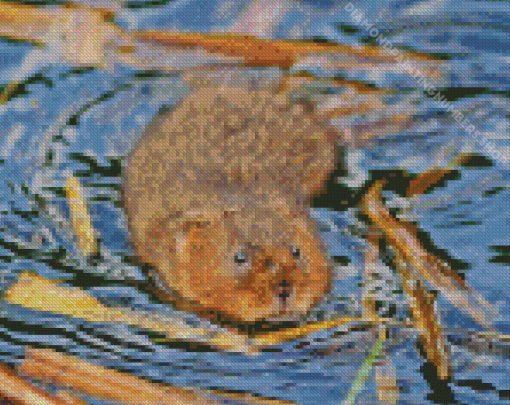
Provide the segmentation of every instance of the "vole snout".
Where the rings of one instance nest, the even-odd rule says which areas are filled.
[[[285,303],[292,293],[292,286],[288,281],[284,279],[278,284],[277,293],[281,301]]]

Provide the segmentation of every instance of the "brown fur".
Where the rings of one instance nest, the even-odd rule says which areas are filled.
[[[268,81],[264,86],[253,86],[194,77],[191,81],[197,90],[189,96],[173,111],[159,115],[149,126],[129,157],[123,183],[123,196],[132,242],[139,259],[153,267],[169,300],[183,303],[206,316],[218,313],[240,322],[297,320],[305,316],[330,288],[331,264],[315,225],[309,214],[310,196],[321,189],[328,175],[335,167],[335,134],[325,125],[316,121],[306,107],[279,93],[277,84]]]

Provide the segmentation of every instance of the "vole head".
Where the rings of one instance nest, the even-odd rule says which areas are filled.
[[[160,222],[151,232],[153,242],[144,259],[155,267],[160,282],[194,304],[199,311],[206,314],[218,314],[238,322],[250,322],[267,321],[272,322],[297,321],[307,314],[311,308],[329,290],[331,270],[327,255],[312,221],[305,216],[300,216],[298,220],[290,214],[255,209],[249,212],[207,212],[195,213],[179,222],[169,221]]]

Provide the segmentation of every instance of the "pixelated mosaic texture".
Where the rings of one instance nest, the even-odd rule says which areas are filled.
[[[103,27],[94,14],[83,14],[81,23],[61,23],[69,30],[65,39],[52,31],[47,49],[34,47],[10,34],[0,41],[0,72],[3,96],[0,113],[0,266],[4,296],[2,301],[0,393],[10,385],[26,393],[25,403],[34,403],[34,394],[51,403],[154,403],[179,402],[222,401],[217,390],[242,392],[302,404],[329,403],[447,403],[492,404],[510,402],[508,371],[508,194],[509,128],[508,12],[500,2],[402,2],[270,1],[178,1],[162,2],[77,2],[114,10],[116,22],[125,30],[153,29],[184,32],[247,33],[264,40],[297,39],[297,44],[378,46],[396,51],[392,58],[321,54],[298,58],[287,64],[270,52],[255,57],[234,43],[228,56],[189,49],[168,55],[142,35],[147,47],[133,53],[121,39],[115,54],[92,28]],[[277,140],[280,132],[325,134],[322,126],[325,121],[341,135],[336,148],[325,135],[318,143],[292,144],[288,136],[273,150],[304,151],[286,156],[285,162],[259,151],[258,174],[288,173],[280,183],[273,178],[253,179],[254,173],[237,174],[224,163],[226,155],[234,168],[260,145],[235,143],[237,154],[231,155],[205,139],[196,153],[219,164],[217,171],[201,169],[199,175],[208,176],[195,191],[171,189],[148,158],[144,175],[170,194],[191,205],[192,219],[206,206],[234,204],[257,218],[243,216],[231,226],[245,226],[249,220],[272,225],[253,236],[264,247],[275,233],[274,201],[309,194],[308,186],[296,191],[295,184],[326,183],[312,201],[311,225],[323,245],[315,249],[334,263],[329,294],[308,315],[314,322],[369,313],[397,322],[380,333],[372,327],[326,329],[280,344],[257,356],[230,354],[223,339],[234,339],[208,320],[154,300],[130,230],[121,191],[129,157],[151,121],[159,114],[175,118],[195,93],[193,112],[177,123],[188,131],[179,138],[188,141],[197,125],[210,135],[219,120],[222,133],[250,135],[262,127],[248,115],[260,107],[267,118],[256,117]],[[406,283],[405,266],[397,248],[376,228],[383,209],[362,199],[386,180],[382,201],[390,214],[408,227],[386,229],[404,233],[402,253],[413,247],[414,236],[436,262],[427,262],[423,269],[450,268],[457,287],[465,282],[492,306],[493,333],[481,333],[489,318],[476,317],[479,302],[437,281]],[[272,243],[289,249],[272,254],[288,264],[314,253],[314,247],[297,248],[294,233]],[[209,113],[196,92],[200,87],[207,98],[224,81],[220,118],[203,123]],[[278,281],[278,305],[297,296],[291,286],[303,276],[294,275]],[[450,365],[431,354],[430,344],[442,333]],[[260,261],[260,254],[251,250],[235,256],[233,273],[246,261]],[[312,273],[314,293],[303,293],[300,303],[322,294],[321,275]],[[197,397],[178,389],[165,393],[156,383],[204,389]],[[410,51],[422,52],[441,62],[428,63],[398,56]],[[257,95],[258,108],[247,108],[238,98],[247,90]],[[168,334],[184,335],[190,326],[196,328],[192,343],[167,339]],[[220,299],[209,304],[228,313],[239,300]],[[412,316],[429,323],[422,337],[409,322]],[[282,111],[271,102],[276,91],[285,93]],[[290,156],[313,173],[302,182],[305,171],[289,164]],[[18,373],[40,377],[38,386],[19,379]],[[22,23],[7,26],[23,36],[28,29]],[[328,178],[322,179],[315,167],[332,168]],[[217,280],[213,277],[197,283],[196,292]],[[46,9],[56,19],[63,2]],[[212,179],[218,193],[203,192]],[[146,57],[143,68],[133,63],[133,57]],[[253,403],[255,399],[229,397],[239,403]],[[240,180],[251,186],[248,191],[239,192]],[[200,220],[192,232],[200,240]],[[339,163],[328,165],[333,150]],[[235,340],[236,350],[247,342]],[[150,210],[141,208],[137,220]],[[255,297],[249,305],[262,307]],[[208,69],[192,70],[207,62]],[[42,378],[54,372],[59,378]],[[261,209],[247,210],[249,203]]]

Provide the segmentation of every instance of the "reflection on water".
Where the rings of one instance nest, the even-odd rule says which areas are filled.
[[[49,278],[89,283],[89,292],[111,305],[176,317],[168,307],[151,302],[144,293],[115,281],[143,279],[142,271],[131,262],[125,219],[118,203],[121,168],[125,157],[144,127],[162,106],[171,107],[188,92],[178,76],[137,76],[133,70],[120,67],[113,72],[90,70],[69,73],[70,66],[54,65],[43,70],[43,79],[27,86],[28,93],[0,107],[0,272],[2,288],[7,288],[22,270],[28,269]],[[510,216],[508,208],[510,147],[509,134],[510,48],[508,42],[510,14],[502,2],[429,2],[356,2],[356,7],[397,46],[439,54],[449,62],[443,93],[471,120],[484,139],[468,134],[432,97],[428,97],[412,75],[404,71],[380,70],[334,71],[312,58],[301,66],[321,75],[343,75],[380,86],[402,89],[385,101],[397,108],[413,108],[419,124],[358,151],[346,151],[349,174],[342,180],[347,187],[360,187],[378,170],[403,169],[416,173],[447,160],[448,156],[465,150],[484,156],[483,164],[466,167],[434,192],[407,201],[388,193],[388,205],[398,208],[400,217],[415,221],[435,245],[464,270],[468,282],[500,310],[496,325],[503,333],[510,333],[508,318],[510,307],[508,259]],[[152,379],[183,386],[218,387],[248,391],[305,404],[339,404],[369,351],[374,339],[370,332],[361,331],[345,335],[325,331],[295,342],[283,344],[279,352],[269,352],[253,357],[212,352],[194,352],[154,343],[150,338],[124,325],[93,323],[53,314],[33,312],[1,303],[0,360],[15,364],[23,355],[23,345],[33,343],[62,348],[81,357]],[[441,298],[439,304],[450,343],[457,384],[450,384],[451,403],[488,404],[510,401],[509,346],[485,344],[468,338],[465,331],[480,328]],[[332,297],[314,316],[321,319],[358,309],[365,246],[358,234],[364,229],[352,207],[340,213],[318,209],[314,213],[332,255],[340,258]],[[271,35],[288,38],[317,37],[350,44],[370,42],[370,35],[336,2],[315,1],[291,6]],[[208,31],[228,27],[242,10],[221,1],[180,0],[160,7],[121,13],[120,22],[131,28],[173,28]],[[416,346],[416,334],[396,328],[386,354],[396,366],[401,403],[440,402],[446,396],[430,395],[427,372]],[[72,174],[80,178],[99,237],[102,260],[96,265],[83,259],[73,238],[64,190],[65,180]],[[380,297],[384,307],[398,302],[397,316],[403,316],[405,307],[394,274],[382,262],[378,265],[386,281]],[[0,46],[0,76],[14,68],[31,48],[2,42]],[[376,403],[377,396],[372,378],[359,398],[359,403]],[[374,117],[357,115],[334,122],[340,126],[356,125]],[[252,72],[256,75],[275,74],[273,70]],[[231,11],[218,18],[219,7]]]

